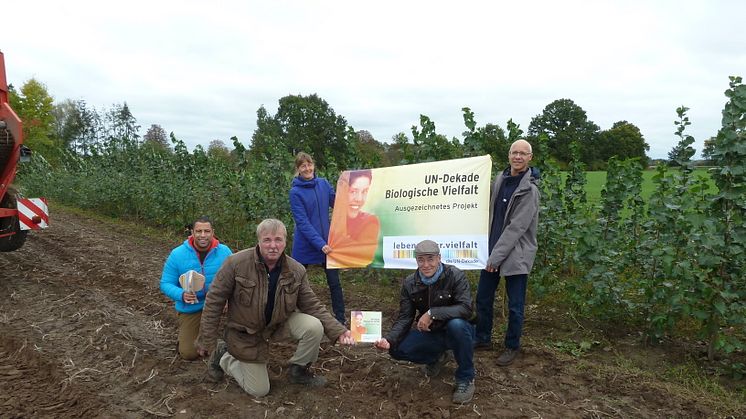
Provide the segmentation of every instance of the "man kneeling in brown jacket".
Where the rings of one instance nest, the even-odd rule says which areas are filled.
[[[281,339],[287,330],[292,338],[298,342],[298,347],[290,362],[289,379],[291,383],[322,387],[326,382],[325,377],[313,375],[307,368],[318,358],[320,342],[324,332],[330,341],[350,345],[354,343],[350,332],[333,317],[320,302],[311,288],[304,266],[285,254],[287,230],[283,223],[275,219],[266,219],[257,226],[258,245],[230,255],[214,278],[204,305],[197,346],[200,356],[207,356],[210,351],[206,348],[215,348],[210,358],[208,373],[215,380],[221,380],[227,371],[246,392],[256,397],[264,396],[269,392],[270,386],[266,364],[270,340]],[[228,302],[225,342],[220,341],[216,343],[220,319],[226,302]]]

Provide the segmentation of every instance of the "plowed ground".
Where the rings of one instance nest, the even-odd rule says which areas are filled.
[[[291,344],[274,344],[269,365],[272,390],[268,396],[256,400],[243,392],[231,379],[217,385],[206,379],[206,361],[184,362],[176,354],[176,316],[171,303],[159,292],[158,283],[163,262],[176,241],[139,237],[126,227],[93,220],[69,213],[55,212],[52,228],[30,234],[24,249],[0,255],[0,417],[175,417],[340,418],[561,417],[708,417],[728,415],[692,392],[680,391],[633,370],[612,368],[608,357],[577,359],[536,343],[551,327],[539,311],[527,313],[525,352],[510,368],[495,366],[496,351],[476,352],[477,389],[473,402],[462,406],[451,404],[453,362],[438,379],[427,380],[417,365],[394,362],[385,354],[365,345],[344,348],[324,343],[315,369],[330,381],[325,388],[311,390],[290,384],[286,377],[286,362],[295,347]],[[399,285],[349,284],[342,275],[347,307],[383,310],[385,328],[397,309],[395,302]],[[328,292],[324,285],[313,285],[322,301],[328,301]],[[395,296],[389,299],[379,299],[376,294]]]

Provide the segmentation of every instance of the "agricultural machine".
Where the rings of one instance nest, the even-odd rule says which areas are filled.
[[[10,186],[15,177],[18,163],[30,159],[31,151],[23,143],[22,122],[11,108],[9,102],[9,94],[6,77],[4,55],[0,51],[0,252],[7,252],[19,249],[24,244],[28,230],[46,228],[48,224],[48,210],[46,200],[42,198],[23,198],[20,193]]]

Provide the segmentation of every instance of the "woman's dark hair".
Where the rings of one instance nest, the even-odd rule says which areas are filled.
[[[365,169],[363,170],[359,170],[351,171],[349,177],[349,184],[352,185],[354,181],[358,178],[364,177],[368,178],[371,183],[372,181],[372,171],[369,169]]]

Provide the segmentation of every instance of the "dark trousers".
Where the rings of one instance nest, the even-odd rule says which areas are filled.
[[[341,324],[345,325],[345,304],[338,269],[330,269],[324,268],[328,285],[330,292],[333,315]]]
[[[520,348],[520,340],[524,318],[524,311],[528,274],[505,276],[506,286],[506,291],[509,313],[507,330],[504,342],[505,348],[516,349]],[[481,270],[476,299],[476,305],[478,317],[476,328],[476,342],[490,342],[492,333],[494,313],[494,303],[496,291],[500,280],[500,273]]]
[[[440,355],[447,350],[452,350],[458,366],[455,372],[455,378],[457,382],[472,381],[475,375],[473,360],[473,338],[474,328],[468,321],[459,318],[448,321],[443,329],[431,332],[423,332],[416,330],[411,330],[404,339],[396,348],[392,348],[389,352],[392,358],[420,364],[431,364],[437,361]]]
[[[326,264],[322,264],[326,275],[327,282],[330,292],[332,307],[332,311],[334,316],[341,324],[345,325],[345,304],[338,269],[327,269]],[[303,266],[307,268],[309,264],[303,264]]]

